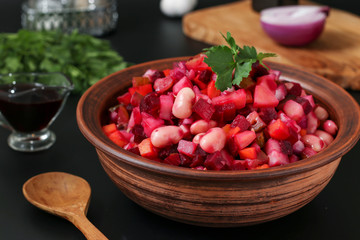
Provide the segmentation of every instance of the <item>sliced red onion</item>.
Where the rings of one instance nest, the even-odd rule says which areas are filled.
[[[306,6],[299,5],[295,6],[288,6],[269,8],[261,11],[261,19],[260,17],[261,24],[265,32],[273,39],[281,44],[286,45],[299,46],[307,44],[318,38],[324,29],[325,21],[329,13],[330,8],[326,6]]]

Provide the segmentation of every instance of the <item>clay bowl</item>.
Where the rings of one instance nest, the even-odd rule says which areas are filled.
[[[276,63],[269,63],[272,68],[282,71],[282,76],[291,81],[298,82],[326,108],[339,127],[338,135],[332,143],[324,150],[315,156],[284,166],[261,170],[243,171],[202,171],[173,166],[146,159],[126,151],[117,146],[103,134],[101,127],[107,120],[107,108],[116,104],[116,97],[130,86],[132,76],[140,76],[149,68],[162,70],[171,67],[173,62],[188,59],[183,57],[153,61],[130,67],[106,77],[90,88],[80,99],[77,109],[77,119],[80,130],[90,143],[95,147],[102,166],[110,178],[126,196],[141,206],[157,214],[176,221],[195,225],[215,227],[230,227],[256,224],[276,219],[295,211],[310,202],[327,185],[337,169],[343,155],[349,151],[358,141],[360,134],[360,116],[359,105],[349,94],[337,85],[321,77],[284,65]]]

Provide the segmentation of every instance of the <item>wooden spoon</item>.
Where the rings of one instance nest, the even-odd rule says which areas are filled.
[[[61,172],[51,172],[40,174],[31,178],[23,184],[23,193],[26,199],[35,206],[52,214],[65,218],[74,224],[84,235],[88,239],[98,239],[96,240],[108,239],[86,218],[91,192],[91,188],[87,181],[77,176]]]

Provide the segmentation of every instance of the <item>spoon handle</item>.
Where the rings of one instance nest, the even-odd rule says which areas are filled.
[[[88,219],[84,214],[80,214],[73,216],[73,217],[70,221],[81,231],[88,240],[107,240],[109,239],[95,227]]]

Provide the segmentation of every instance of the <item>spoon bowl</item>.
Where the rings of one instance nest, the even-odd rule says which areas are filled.
[[[23,186],[23,193],[26,199],[35,206],[52,214],[65,218],[71,222],[89,239],[107,239],[86,217],[91,195],[91,188],[87,181],[80,177],[71,174],[60,172],[50,172],[37,175],[26,181]]]

